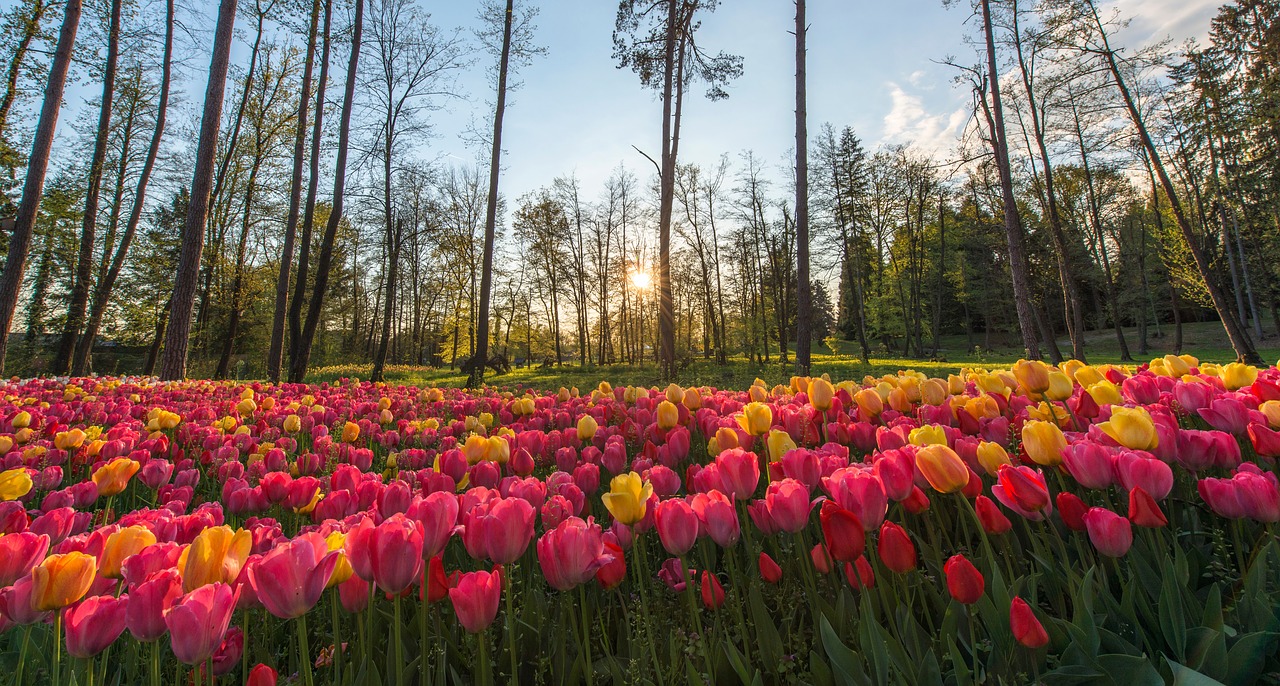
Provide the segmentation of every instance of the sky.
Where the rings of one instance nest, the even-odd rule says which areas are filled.
[[[968,119],[970,99],[966,87],[953,84],[955,69],[940,63],[950,56],[965,64],[978,59],[964,37],[972,31],[968,1],[946,9],[941,0],[808,0],[808,123],[813,136],[823,122],[852,127],[870,148],[882,143],[912,143],[926,150],[943,152],[952,147]],[[577,174],[589,196],[621,162],[645,179],[654,167],[635,148],[658,158],[662,107],[655,92],[642,89],[634,72],[617,69],[610,42],[617,5],[614,0],[538,0],[536,40],[547,52],[517,74],[523,87],[510,96],[504,130],[502,192],[509,200],[548,184],[557,175]],[[723,0],[718,11],[704,17],[698,40],[706,49],[727,51],[744,57],[744,74],[728,86],[729,99],[708,102],[697,84],[685,98],[680,160],[712,165],[726,152],[735,163],[739,153],[751,148],[777,178],[788,174],[794,139],[794,4],[787,0]],[[491,128],[494,83],[487,55],[478,54],[476,64],[458,75],[460,98],[441,101],[442,109],[429,113],[433,135],[414,151],[423,159],[465,164],[489,155],[468,143],[467,130]],[[1116,38],[1121,45],[1136,47],[1163,38],[1203,38],[1220,0],[1112,0],[1105,4],[1132,18],[1132,24]],[[477,25],[477,0],[418,0],[439,28],[469,31]],[[187,121],[195,122],[204,88],[207,51],[188,58],[182,99]],[[210,45],[215,1],[195,3],[209,14],[204,26],[194,20],[190,43],[197,48]],[[68,88],[67,110],[82,108],[98,89],[82,82]],[[250,24],[242,13],[232,60],[247,62]],[[339,80],[346,63],[340,54],[332,69]],[[340,79],[329,91],[334,98],[340,94]],[[77,122],[66,111],[62,122]],[[1,8],[15,0],[0,0]]]

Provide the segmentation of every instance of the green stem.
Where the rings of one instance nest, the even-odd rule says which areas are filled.
[[[504,597],[506,613],[507,635],[507,640],[510,665],[510,677],[511,683],[518,683],[518,662],[516,632],[516,625],[513,600],[514,590],[514,582],[509,574],[503,574],[508,584]],[[507,569],[513,569],[513,565]]]
[[[157,640],[152,642],[150,673],[151,679],[151,686],[160,686],[161,682],[160,677],[160,642]],[[247,682],[247,678],[244,680]]]
[[[635,549],[637,558],[636,571],[636,580],[640,589],[642,618],[645,628],[645,635],[650,655],[652,666],[659,686],[663,686],[665,682],[661,664],[658,660],[657,654],[653,639],[653,627],[649,611],[650,606],[647,593],[647,573],[644,536],[637,536],[635,540]]]
[[[19,686],[23,683],[23,676],[26,653],[29,640],[32,628],[32,624],[27,624],[24,628],[20,651],[18,661],[15,672],[14,685]]]
[[[338,599],[330,597],[330,617],[334,644],[332,657],[333,661],[333,685],[340,683],[342,676],[342,666],[344,649],[342,643],[340,632],[340,619],[338,611]]]
[[[478,644],[479,661],[478,672],[479,677],[477,683],[489,686],[492,682],[489,666],[488,643],[484,631],[475,634]]]
[[[85,659],[86,665],[86,680],[87,686],[94,686],[94,679],[95,671],[92,657],[90,657]]]
[[[393,632],[395,663],[395,682],[397,686],[404,686],[403,663],[403,647],[401,639],[401,598],[399,594],[395,594],[393,604],[394,609],[393,628]]]
[[[54,629],[54,655],[52,673],[53,678],[52,682],[54,686],[61,686],[61,658],[62,636],[62,614],[61,610],[55,610]]]
[[[299,666],[303,681],[306,686],[314,686],[314,682],[312,673],[306,619],[306,615],[304,614],[297,618],[296,622],[299,653]]]
[[[591,652],[590,629],[587,616],[587,607],[586,590],[585,585],[579,585],[579,603],[582,631],[582,638],[584,653],[584,672],[587,686],[591,686],[594,682],[594,670]]]

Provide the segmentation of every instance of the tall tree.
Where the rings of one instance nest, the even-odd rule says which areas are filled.
[[[108,40],[95,142],[89,168],[80,242],[67,316],[51,370],[52,374],[63,375],[70,370],[76,339],[84,323],[91,285],[99,201],[111,121],[111,116],[115,93],[115,84],[118,63],[122,0],[111,0],[108,22]]]
[[[162,72],[160,89],[157,102],[155,126],[134,191],[133,202],[124,232],[108,267],[94,289],[87,325],[77,344],[72,366],[72,374],[79,376],[87,373],[92,347],[102,323],[115,284],[121,272],[142,216],[151,176],[154,170],[165,128],[171,83],[175,19],[175,0],[166,0],[165,36],[161,68]]]
[[[334,176],[334,190],[325,232],[322,236],[315,277],[303,327],[290,360],[289,380],[296,383],[302,382],[305,376],[328,285],[332,263],[334,244],[343,213],[351,117],[354,101],[363,32],[364,0],[356,0],[351,42],[344,95],[339,124],[339,137]]]
[[[45,91],[44,99],[28,164],[20,203],[9,245],[4,268],[0,273],[0,371],[3,373],[8,337],[22,284],[33,232],[38,214],[58,118],[82,10],[82,0],[67,0],[62,24]]]
[[[810,367],[812,334],[812,326],[809,241],[810,237],[809,219],[808,148],[806,82],[806,40],[807,28],[805,16],[806,0],[795,0],[795,30],[796,52],[795,94],[796,98],[795,123],[796,156],[795,169],[795,206],[797,277],[796,345],[795,370],[797,375],[808,376]]]
[[[190,200],[182,232],[182,245],[171,299],[160,374],[163,380],[179,380],[185,378],[192,316],[194,306],[214,169],[217,144],[223,105],[237,0],[220,0],[218,20],[215,29],[213,46],[192,182]]]

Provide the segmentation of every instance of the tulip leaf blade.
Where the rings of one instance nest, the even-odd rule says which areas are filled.
[[[750,610],[755,630],[755,637],[763,653],[761,657],[766,668],[772,669],[782,660],[782,640],[770,614],[765,606],[761,595],[757,593],[749,593],[749,599]]]
[[[1224,686],[1222,682],[1176,661],[1171,660],[1166,657],[1165,661],[1169,667],[1173,674],[1174,678],[1173,682],[1174,686]]]
[[[1242,684],[1256,681],[1266,662],[1268,655],[1274,655],[1280,632],[1262,631],[1244,635],[1233,644],[1227,654],[1228,668],[1225,681],[1231,684]]]
[[[872,683],[863,670],[860,659],[856,653],[842,643],[826,616],[820,616],[819,621],[820,639],[827,657],[830,661],[836,682],[848,686],[853,686]]]

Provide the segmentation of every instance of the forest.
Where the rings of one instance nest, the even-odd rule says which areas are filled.
[[[543,186],[514,196],[503,192],[503,118],[540,116],[505,103],[522,70],[561,46],[545,42],[533,1],[483,2],[469,27],[440,26],[422,0],[219,0],[217,13],[162,0],[12,0],[0,31],[5,86],[0,101],[0,250],[0,347],[5,374],[132,374],[301,381],[317,367],[360,364],[377,381],[391,364],[461,369],[475,384],[518,366],[654,365],[668,379],[696,360],[744,360],[807,371],[814,349],[859,358],[945,359],[1002,349],[1036,360],[1090,359],[1085,332],[1104,332],[1122,362],[1156,347],[1182,353],[1184,323],[1218,321],[1238,360],[1254,363],[1280,327],[1280,114],[1280,6],[1265,0],[1235,0],[1219,7],[1203,41],[1120,44],[1127,16],[1094,0],[952,0],[951,14],[973,52],[944,60],[972,108],[954,150],[868,142],[846,122],[808,122],[804,42],[813,29],[800,0],[790,32],[796,46],[796,122],[790,159],[778,162],[743,146],[707,160],[682,156],[679,143],[700,133],[680,126],[686,97],[733,101],[734,83],[752,69],[730,44],[704,45],[702,22],[735,10],[716,0],[620,0],[612,31],[613,61],[661,102],[661,152],[638,150],[604,179],[580,176],[561,160],[546,160]],[[489,112],[475,127],[471,161],[431,156],[433,117],[458,104],[456,79],[478,69],[490,77]],[[69,108],[68,83],[88,93],[86,107]],[[198,117],[175,116],[185,102]]]

